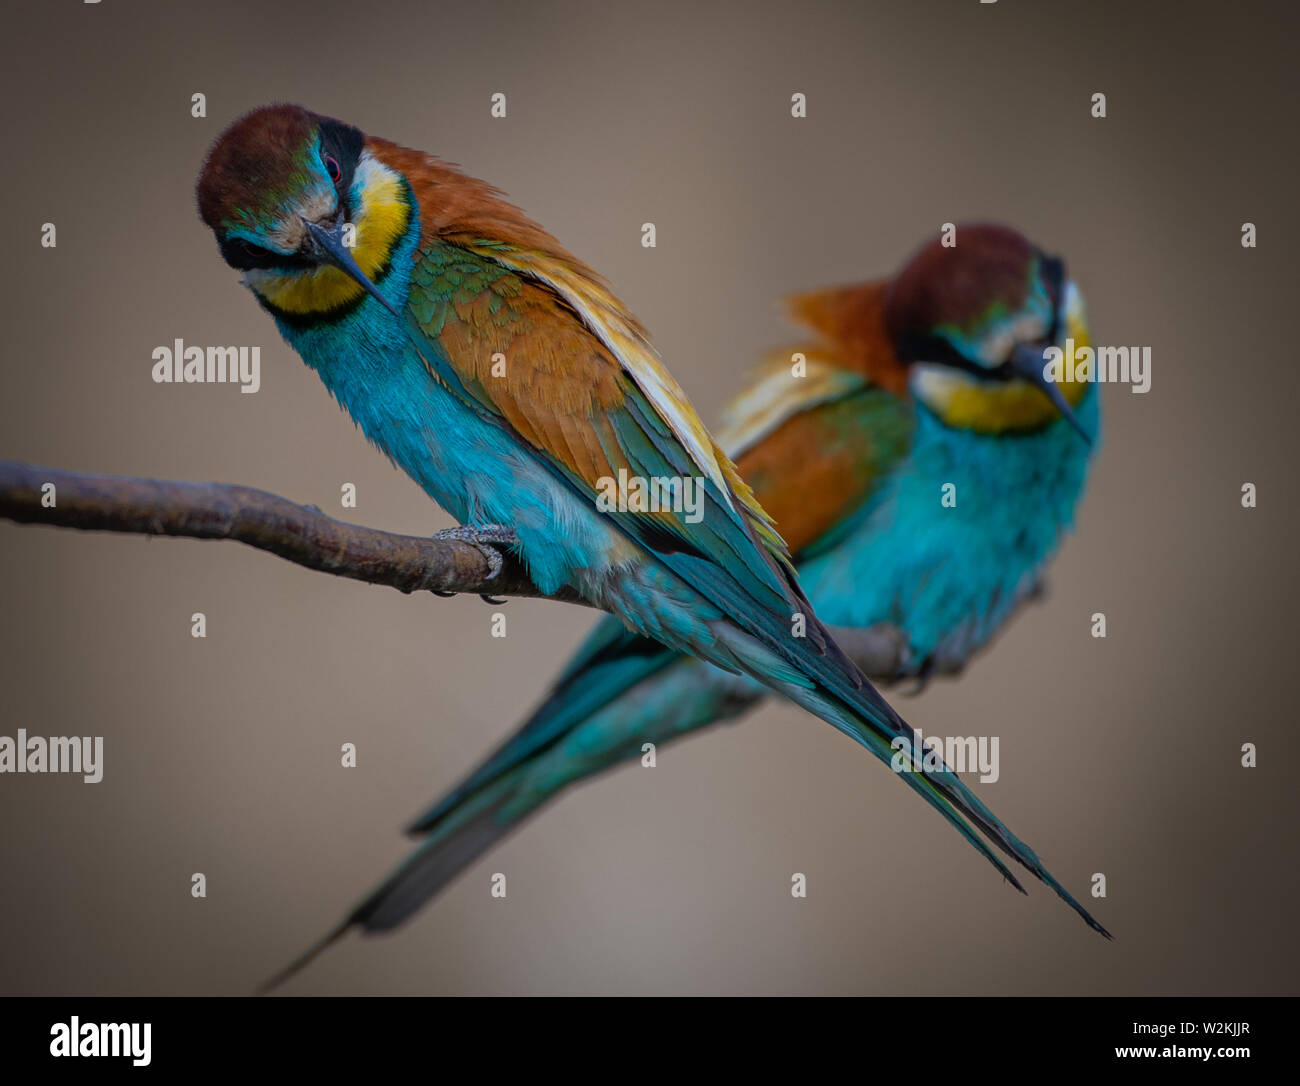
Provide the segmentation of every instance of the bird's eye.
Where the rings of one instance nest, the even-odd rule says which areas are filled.
[[[327,155],[324,158],[324,162],[332,181],[336,184],[341,180],[342,174],[340,164],[333,156]]]
[[[269,255],[267,250],[246,241],[241,243],[241,249],[247,256],[258,258]]]

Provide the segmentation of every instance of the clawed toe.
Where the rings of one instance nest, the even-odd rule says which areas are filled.
[[[501,553],[494,545],[514,545],[518,543],[518,538],[514,529],[508,525],[488,524],[475,526],[461,526],[436,532],[432,538],[443,540],[453,540],[470,544],[478,549],[488,563],[489,569],[486,580],[494,580],[502,570],[504,561]],[[495,603],[490,597],[483,595],[484,600]]]

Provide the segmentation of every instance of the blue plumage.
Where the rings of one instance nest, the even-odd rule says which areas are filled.
[[[508,525],[516,552],[544,593],[569,588],[617,616],[628,630],[784,693],[889,763],[899,740],[911,745],[915,735],[835,643],[800,585],[783,541],[658,358],[640,325],[594,273],[492,189],[436,160],[294,106],[258,110],[233,125],[213,146],[199,183],[199,207],[223,254],[275,318],[282,333],[374,444],[464,525]],[[1066,295],[1062,265],[1001,228],[972,228],[977,245],[952,257],[925,251],[903,272],[885,307],[841,313],[858,348],[875,336],[875,358],[898,357],[890,388],[917,362],[917,401],[937,411],[943,430],[918,419],[909,462],[878,485],[860,513],[862,557],[835,565],[846,546],[825,550],[812,580],[826,599],[874,585],[862,607],[934,644],[925,657],[980,644],[1035,573],[1019,554],[999,567],[1003,583],[976,588],[983,627],[948,629],[963,604],[930,570],[952,545],[981,545],[954,525],[947,540],[933,519],[935,474],[960,473],[979,507],[989,483],[967,449],[943,446],[944,430],[973,411],[999,428],[1050,421],[1035,383],[1071,424],[1076,423],[1066,396],[1037,373],[1034,353],[1054,337]],[[501,779],[483,780],[484,791],[445,816],[462,827],[408,864],[345,922],[375,929],[395,924],[514,819]],[[1055,890],[1097,931],[1103,930],[947,766],[915,753],[915,771],[898,774],[1018,889],[1019,883],[990,847],[990,841]],[[699,517],[682,509],[602,508],[595,495],[612,473],[701,485]],[[601,670],[630,652],[635,673],[660,654],[625,634],[600,636],[611,647],[588,657]],[[703,664],[697,700],[722,712],[738,700],[728,685],[714,695]],[[914,536],[906,564],[894,563],[901,536]],[[533,727],[563,745],[562,733],[542,717]],[[609,751],[607,740],[577,737],[579,749]],[[894,534],[893,554],[873,550],[885,532]],[[925,284],[937,274],[957,289],[937,292]],[[591,673],[584,665],[564,685],[571,691]],[[500,768],[514,779],[524,764],[506,758]],[[985,577],[977,559],[955,576]],[[971,255],[993,275],[971,274]]]

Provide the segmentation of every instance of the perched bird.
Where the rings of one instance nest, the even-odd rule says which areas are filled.
[[[1022,381],[985,377],[985,371],[1041,365],[1041,341],[1091,342],[1080,293],[1061,267],[1008,227],[976,224],[958,227],[959,247],[925,246],[892,279],[793,297],[791,313],[809,328],[810,340],[771,357],[756,381],[730,403],[719,439],[791,547],[805,588],[818,613],[874,679],[887,681],[957,673],[1038,588],[1043,570],[1072,521],[1086,481],[1092,441],[1099,424],[1099,396],[1087,382],[1065,383],[1059,407]],[[755,707],[770,691],[748,676],[731,674],[632,633],[609,617],[599,624],[534,713],[517,732],[408,828],[428,839],[353,915],[362,927],[399,894],[408,913],[565,788],[626,760],[639,759],[645,742],[660,745]],[[937,498],[946,483],[955,487],[955,503],[945,508]]]
[[[453,531],[497,556],[492,544],[508,546],[546,594],[567,587],[618,618],[630,631],[778,690],[890,762],[894,739],[912,745],[914,733],[835,644],[800,587],[784,541],[655,353],[643,329],[597,275],[492,188],[445,163],[293,105],[261,108],[233,123],[211,147],[197,186],[199,211],[222,252],[294,347],[369,438],[465,527]],[[1097,924],[951,770],[909,747],[916,771],[898,774],[1020,889],[989,841],[1047,883],[1099,931]],[[1042,294],[1009,328],[998,324],[984,341],[954,335],[953,360],[968,350],[971,376],[1018,388],[1018,369],[979,351],[1007,338],[1028,338],[1028,321],[1038,320],[1038,347],[1048,343],[1063,287],[1057,265],[1044,264],[1030,284]],[[627,498],[627,479],[699,484],[703,501],[690,517],[682,508],[648,508]],[[359,921],[372,930],[397,924],[425,895],[419,878],[396,886]],[[617,479],[620,501],[611,509],[599,504],[608,479]]]

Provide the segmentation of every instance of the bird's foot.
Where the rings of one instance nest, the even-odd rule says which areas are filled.
[[[910,697],[918,695],[925,690],[935,673],[936,660],[933,654],[924,658],[919,667],[909,675],[915,682],[910,688],[902,692]]]
[[[473,526],[461,526],[436,532],[432,538],[442,540],[453,540],[470,544],[480,552],[488,563],[488,580],[493,580],[500,574],[504,560],[498,546],[519,544],[518,535],[511,526],[498,524],[488,524]],[[481,598],[493,605],[505,603],[486,594],[480,594]],[[452,596],[456,593],[435,592],[441,596]]]

